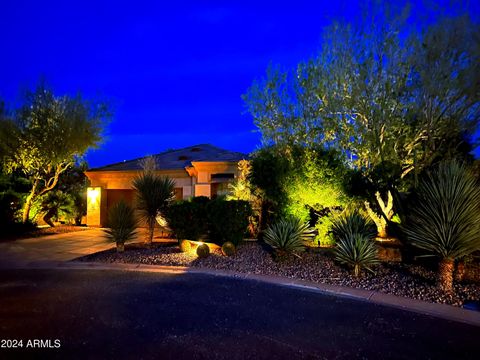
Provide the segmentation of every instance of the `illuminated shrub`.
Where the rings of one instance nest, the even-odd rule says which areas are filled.
[[[222,246],[221,251],[222,249],[222,254],[226,256],[231,256],[235,255],[236,251],[235,245],[231,242],[225,242]]]
[[[205,258],[209,256],[210,252],[210,250],[207,244],[202,244],[198,246],[196,252],[198,257],[201,258]]]
[[[179,246],[181,252],[187,252],[191,250],[191,244],[189,240],[181,240]]]

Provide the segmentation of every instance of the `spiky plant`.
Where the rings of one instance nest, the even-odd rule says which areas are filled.
[[[107,238],[116,243],[118,253],[124,251],[124,243],[135,238],[137,223],[133,208],[127,204],[122,200],[110,208],[108,216],[108,227],[105,231]]]
[[[417,200],[406,225],[404,229],[411,244],[428,252],[430,256],[438,256],[440,259],[438,275],[439,287],[445,291],[450,292],[453,288],[453,281],[454,261],[470,254],[480,249],[480,188],[475,178],[464,166],[455,161],[443,162],[419,184],[417,191]]]
[[[374,224],[372,220],[368,218],[363,215],[356,209],[355,210],[345,211],[341,214],[333,218],[332,223],[331,231],[334,238],[338,241],[345,239],[351,238],[355,234],[359,234],[371,239],[375,238],[377,232]]]
[[[309,227],[308,223],[304,223],[298,219],[294,218],[287,219],[283,219],[265,229],[264,238],[265,242],[273,248],[277,256],[280,258],[288,254],[292,254],[298,256],[298,253],[305,251],[306,244],[311,241],[314,236],[313,229]]]
[[[136,207],[142,220],[146,221],[149,231],[145,243],[151,245],[153,238],[156,219],[158,214],[162,214],[168,205],[174,198],[174,188],[175,184],[173,180],[167,177],[158,176],[154,171],[145,171],[133,180],[133,187],[136,192]]]
[[[377,255],[377,246],[372,238],[363,234],[355,233],[347,237],[341,239],[337,242],[335,250],[335,257],[337,261],[353,268],[353,272],[354,276],[358,277],[363,269],[373,272],[372,268],[380,262]]]

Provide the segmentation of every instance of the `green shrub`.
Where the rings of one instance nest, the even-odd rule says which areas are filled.
[[[375,242],[369,237],[355,232],[353,235],[342,238],[337,242],[335,250],[335,257],[337,261],[353,268],[353,272],[356,277],[360,275],[362,268],[373,272],[372,267],[380,262],[377,256],[377,248]]]
[[[205,258],[209,256],[210,252],[210,250],[207,244],[202,244],[198,246],[196,252],[198,257],[201,258]]]
[[[164,215],[169,227],[177,239],[189,239],[197,241],[202,237],[207,234],[207,225],[206,204],[209,202],[201,197],[197,198],[194,198],[190,201],[180,201],[172,203],[166,210]]]
[[[135,238],[137,223],[133,208],[128,205],[122,200],[110,208],[108,216],[108,228],[105,232],[110,240],[116,243],[118,251],[123,251],[124,243]]]
[[[189,240],[181,240],[179,244],[180,251],[183,252],[187,252],[191,250],[191,244]]]
[[[232,242],[236,247],[241,240],[242,241],[248,229],[249,221],[249,217],[252,213],[250,204],[246,201],[240,200],[233,200],[229,201],[219,198],[211,201],[207,206],[207,207],[210,240],[220,245],[228,241]]]
[[[221,250],[223,255],[227,256],[231,256],[235,255],[236,251],[235,245],[231,242],[225,242],[222,246]]]
[[[295,218],[290,218],[281,220],[267,228],[264,234],[264,241],[273,248],[277,257],[282,257],[288,254],[293,254],[298,256],[297,253],[305,251],[305,247],[312,239],[314,235],[313,230],[309,227],[308,223],[304,223],[300,220]]]
[[[429,255],[440,257],[439,276],[439,286],[446,291],[451,291],[453,284],[453,269],[455,260],[466,256],[480,249],[480,188],[476,179],[464,166],[454,162],[440,163],[438,168],[421,181],[416,192],[417,200],[410,211],[410,215],[407,219],[407,224],[403,228],[411,244],[419,248],[427,251]]]
[[[366,238],[374,239],[377,233],[375,225],[372,220],[368,218],[363,215],[356,209],[352,211],[345,211],[341,214],[333,218],[331,227],[331,231],[334,239],[338,241],[347,239],[351,239],[355,235],[360,235]]]

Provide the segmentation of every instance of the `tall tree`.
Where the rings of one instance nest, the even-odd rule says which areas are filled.
[[[317,144],[338,148],[350,158],[352,164],[368,178],[378,176],[380,167],[398,168],[397,176],[384,187],[374,192],[378,214],[366,203],[383,236],[386,231],[386,225],[394,214],[392,194],[399,181],[405,181],[441,158],[458,156],[474,134],[480,120],[479,74],[480,60],[480,28],[466,16],[445,18],[429,26],[422,32],[405,27],[408,11],[407,7],[394,18],[384,9],[366,18],[359,24],[333,24],[325,30],[325,36],[319,56],[300,64],[294,72],[283,72],[278,69],[269,69],[266,79],[255,82],[244,97],[248,108],[263,136],[264,144],[291,147],[295,145],[310,146]]]
[[[24,204],[22,220],[26,222],[29,218],[30,210],[33,202],[40,196],[54,189],[58,182],[60,175],[75,163],[90,148],[98,146],[101,140],[101,133],[105,121],[109,115],[106,104],[86,101],[79,95],[75,97],[65,96],[57,96],[48,88],[41,83],[35,90],[27,92],[24,104],[16,113],[13,121],[1,121],[1,128],[9,133],[16,142],[5,155],[3,160],[5,169],[10,172],[17,170],[22,172],[31,182],[31,188]]]

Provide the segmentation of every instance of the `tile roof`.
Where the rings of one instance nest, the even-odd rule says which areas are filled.
[[[158,170],[170,170],[183,169],[191,165],[191,161],[200,162],[213,162],[217,161],[224,162],[237,162],[243,159],[247,159],[248,155],[242,153],[225,150],[209,144],[200,144],[180,149],[168,150],[158,154],[152,155],[155,159]],[[135,159],[112,164],[101,167],[91,169],[88,171],[129,171],[142,170],[142,162],[146,157]]]

